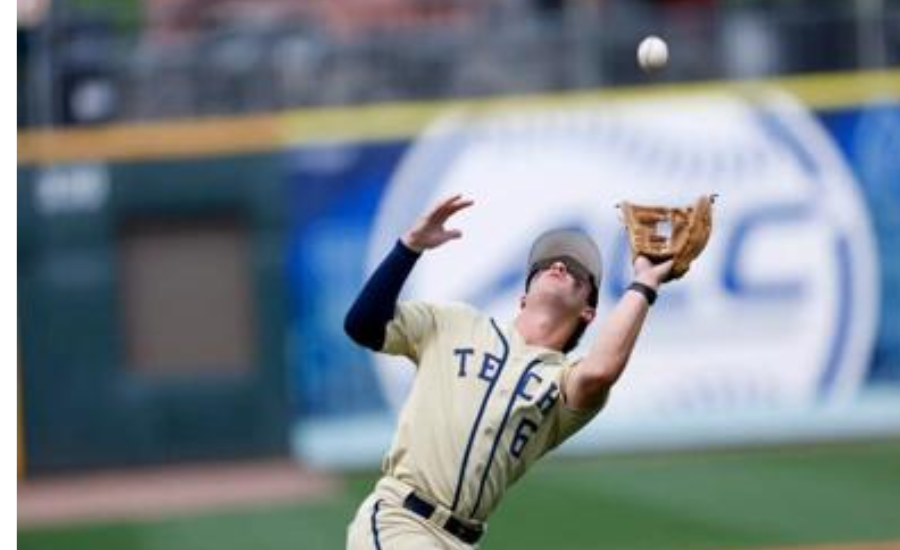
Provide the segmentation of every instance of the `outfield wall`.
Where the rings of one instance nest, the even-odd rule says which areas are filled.
[[[218,180],[235,188],[235,209],[280,222],[264,225],[249,245],[277,269],[285,291],[271,295],[254,319],[268,336],[257,342],[272,383],[239,385],[254,398],[221,400],[222,425],[246,415],[271,392],[290,394],[291,445],[301,459],[324,465],[374,465],[388,444],[393,414],[409,384],[412,368],[381,360],[353,346],[342,332],[342,316],[364,279],[402,230],[436,198],[460,191],[475,198],[478,206],[458,220],[466,238],[428,255],[407,285],[407,297],[470,302],[503,320],[512,318],[522,286],[525,253],[532,238],[548,226],[576,226],[592,233],[601,245],[606,274],[599,307],[601,320],[629,280],[626,246],[614,206],[619,200],[688,202],[701,193],[718,193],[715,232],[708,249],[686,280],[665,290],[607,411],[565,449],[570,452],[866,437],[900,432],[897,390],[900,379],[900,72],[810,76],[753,83],[697,84],[433,104],[391,105],[19,136],[19,268],[26,433],[29,459],[39,464],[53,453],[62,468],[84,455],[91,439],[70,437],[61,449],[58,434],[81,401],[97,400],[97,386],[121,396],[100,412],[105,416],[136,400],[147,405],[140,424],[82,419],[83,433],[106,439],[105,449],[134,448],[123,434],[140,434],[143,462],[180,454],[170,450],[217,428],[190,420],[210,413],[172,405],[173,398],[145,398],[146,380],[129,375],[119,336],[100,326],[119,327],[115,292],[108,290],[99,322],[78,324],[93,298],[51,276],[60,256],[77,257],[88,249],[107,266],[93,273],[111,290],[116,280],[115,255],[100,256],[90,239],[109,239],[110,230],[82,232],[81,245],[60,238],[74,222],[105,228],[122,200],[134,211],[161,202],[188,219],[216,201]],[[84,370],[98,373],[100,384],[60,384],[59,371],[76,381]],[[262,446],[247,437],[241,445],[217,443],[208,455]],[[262,407],[245,431],[264,424],[280,409]],[[214,375],[189,379],[193,388],[221,385]],[[41,319],[68,319],[47,330],[34,320],[38,303]],[[252,280],[262,290],[279,288],[269,274]],[[109,176],[100,185],[81,175],[86,168]],[[159,396],[181,383],[150,381]],[[223,390],[206,392],[213,404]],[[168,406],[164,421],[152,412]],[[59,300],[48,299],[52,281]]]

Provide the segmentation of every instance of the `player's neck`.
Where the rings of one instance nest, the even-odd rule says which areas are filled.
[[[557,350],[562,350],[572,333],[574,321],[557,311],[550,308],[527,307],[520,310],[514,322],[515,327],[528,345],[537,346]]]

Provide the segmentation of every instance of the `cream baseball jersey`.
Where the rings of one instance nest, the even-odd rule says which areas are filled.
[[[439,306],[420,302],[401,302],[387,327],[383,352],[408,357],[418,369],[410,394],[401,412],[395,437],[383,465],[384,474],[399,480],[428,496],[458,517],[484,521],[494,509],[505,492],[536,460],[584,426],[600,410],[574,411],[566,405],[561,387],[574,365],[562,352],[527,345],[512,325],[501,325],[469,306],[457,304]]]

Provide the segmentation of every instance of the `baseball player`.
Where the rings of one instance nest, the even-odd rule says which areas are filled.
[[[475,547],[485,532],[486,521],[506,491],[538,459],[582,428],[604,406],[611,388],[623,372],[659,285],[666,280],[673,262],[654,264],[641,255],[634,261],[634,281],[606,320],[587,356],[579,360],[566,357],[595,315],[601,276],[601,258],[596,244],[582,232],[563,230],[548,231],[535,241],[528,259],[529,270],[519,312],[511,324],[501,323],[463,304],[437,305],[417,301],[397,302],[403,284],[423,252],[461,237],[461,231],[444,228],[447,219],[472,205],[473,201],[456,196],[446,199],[414,224],[370,277],[345,318],[345,329],[354,341],[373,350],[409,358],[418,369],[411,392],[402,409],[392,445],[383,462],[383,476],[360,507],[347,532],[349,549],[462,549]]]

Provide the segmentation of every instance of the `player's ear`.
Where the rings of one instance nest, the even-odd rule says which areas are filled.
[[[524,309],[524,308],[526,304],[526,294],[523,294],[520,298],[520,309]]]
[[[589,306],[585,306],[582,310],[580,316],[579,316],[581,320],[587,323],[591,323],[596,316],[596,308]]]

